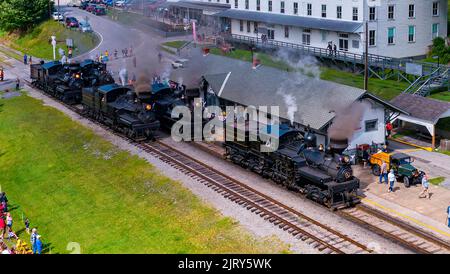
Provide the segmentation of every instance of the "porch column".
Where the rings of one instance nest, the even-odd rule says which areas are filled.
[[[435,125],[433,125],[432,138],[432,149],[435,149],[435,138],[436,134]]]

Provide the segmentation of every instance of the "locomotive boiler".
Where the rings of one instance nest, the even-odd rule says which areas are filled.
[[[350,206],[359,202],[356,194],[359,187],[359,180],[353,176],[352,169],[348,158],[340,154],[346,147],[346,140],[331,140],[330,149],[323,151],[316,147],[316,135],[310,131],[302,132],[283,123],[279,127],[278,136],[278,148],[272,152],[262,152],[261,147],[267,144],[260,140],[264,140],[258,137],[258,141],[250,141],[248,127],[243,131],[235,127],[235,138],[227,138],[224,144],[226,151],[226,157],[234,163],[246,168],[287,187],[288,189],[297,191],[306,194],[306,197],[332,208],[337,208]],[[268,130],[258,129],[260,136]],[[246,138],[238,139],[239,133]]]

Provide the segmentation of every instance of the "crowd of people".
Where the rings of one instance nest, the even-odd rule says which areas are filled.
[[[1,192],[0,195],[0,254],[41,254],[43,249],[43,245],[41,237],[38,233],[36,228],[32,228],[30,240],[31,247],[17,236],[13,229],[14,220],[8,207],[8,200],[5,192]],[[24,224],[26,233],[30,234],[30,223],[28,218],[24,218]],[[5,242],[7,241],[10,243],[9,245]]]

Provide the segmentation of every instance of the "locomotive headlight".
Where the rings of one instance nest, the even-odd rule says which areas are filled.
[[[81,77],[79,76],[81,75],[77,74],[76,73],[75,78],[79,79]]]
[[[152,109],[152,106],[149,104],[146,104],[145,108],[148,112],[149,111]]]
[[[345,155],[343,158],[343,159],[345,163],[349,163],[350,159],[349,156]]]

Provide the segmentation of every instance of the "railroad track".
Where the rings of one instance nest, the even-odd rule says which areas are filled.
[[[325,254],[345,254],[372,253],[371,249],[347,236],[310,218],[303,214],[226,175],[178,150],[159,141],[149,143],[143,143],[137,144],[140,148],[163,161],[194,179],[204,184],[228,199],[238,204],[263,218],[283,230],[286,231],[296,238],[306,242]]]
[[[352,208],[344,209],[337,212],[341,216],[362,226],[386,238],[390,239],[414,252],[422,254],[450,254],[450,243],[442,240],[420,229],[391,216],[363,204],[361,204]]]
[[[258,191],[171,147],[159,141],[151,143],[138,143],[134,142],[122,134],[111,130],[105,125],[89,117],[82,116],[118,136],[126,139],[142,149],[216,191],[223,196],[253,212],[297,238],[307,242],[322,253],[329,254],[342,254],[373,253],[372,249],[331,228],[324,225]],[[366,228],[384,237],[388,238],[413,251],[426,254],[450,253],[450,244],[441,240],[397,219],[384,214],[364,205],[358,205],[357,207],[341,210],[337,212],[341,216]],[[80,109],[73,105],[69,105],[58,100],[64,106],[81,115]],[[52,99],[56,99],[48,94],[39,90],[43,94]],[[30,81],[24,81],[31,86]]]

